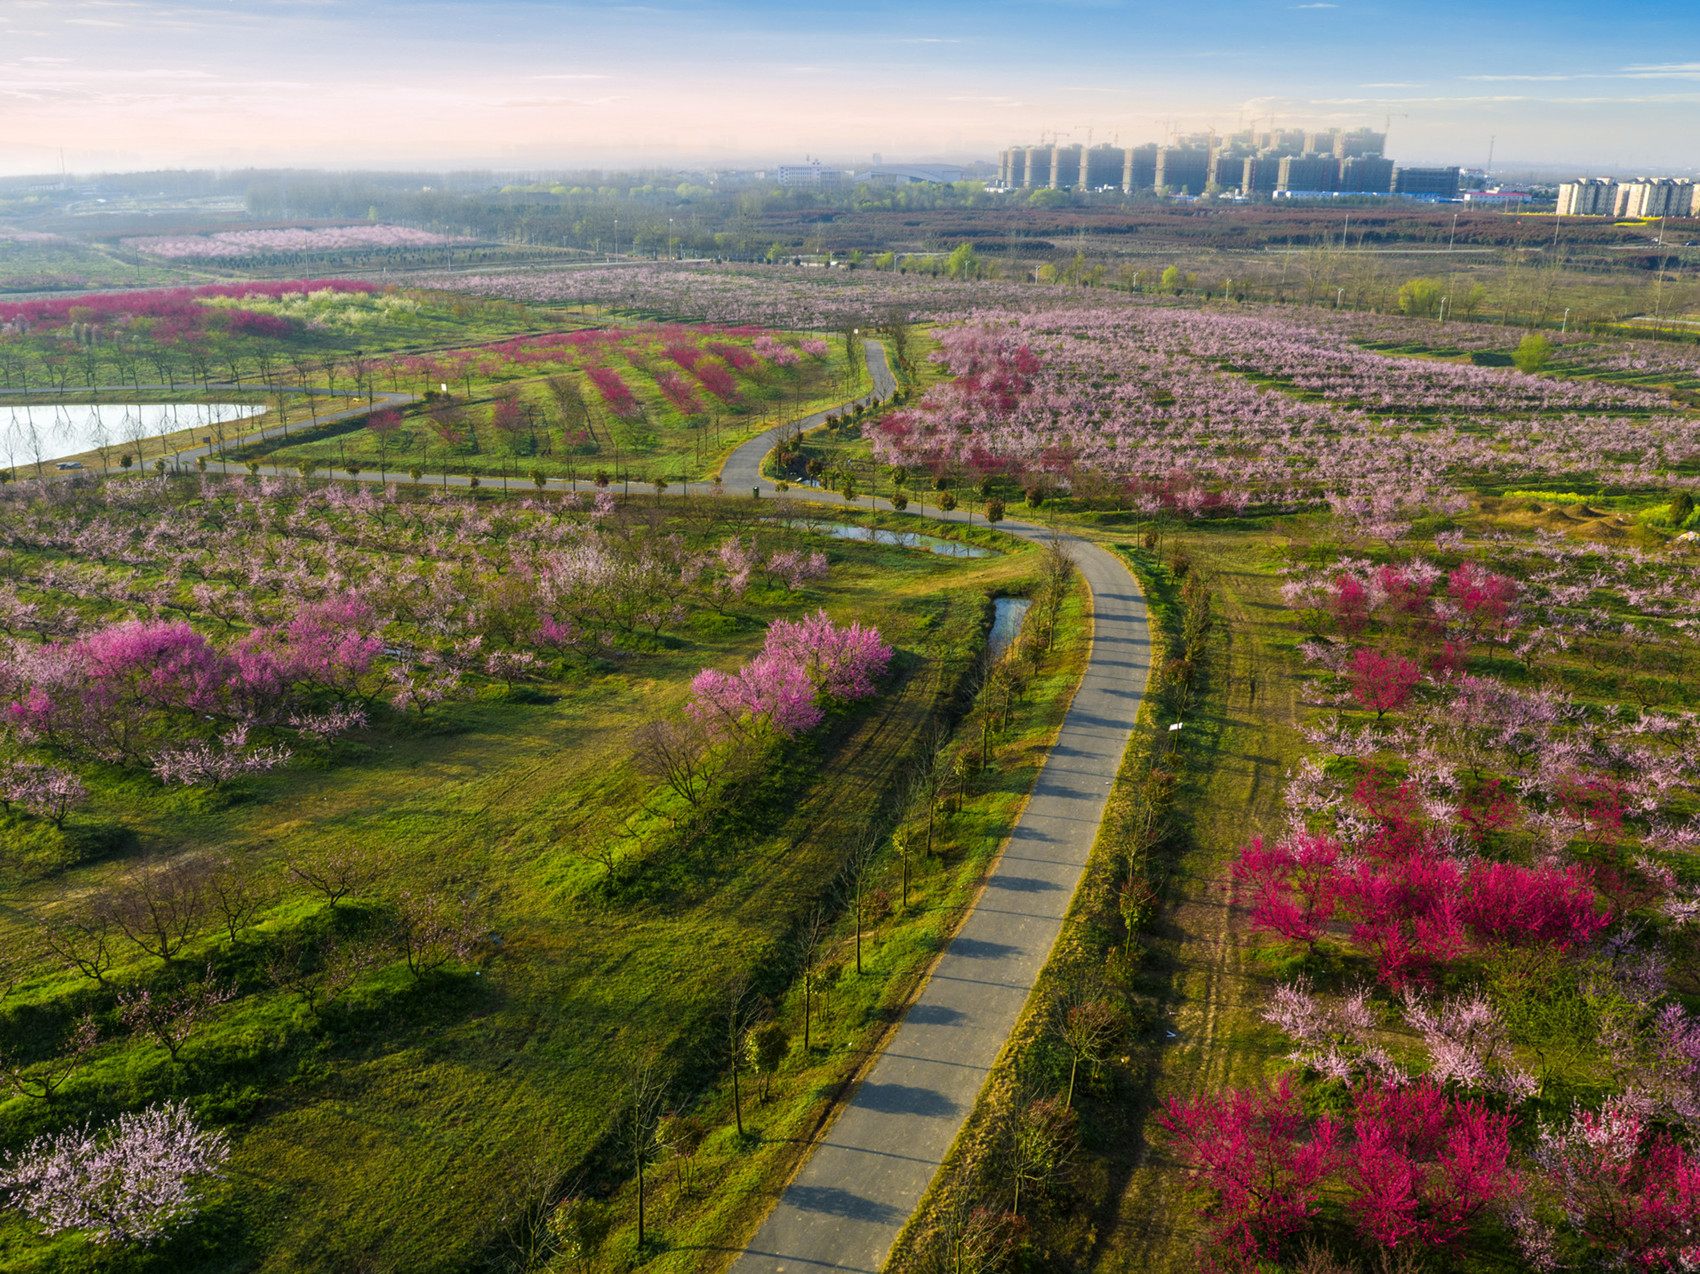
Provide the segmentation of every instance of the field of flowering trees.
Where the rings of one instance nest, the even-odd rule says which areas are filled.
[[[292,467],[309,461],[323,468],[387,472],[505,474],[523,482],[536,476],[650,480],[712,475],[717,457],[755,432],[836,402],[861,386],[846,382],[844,344],[750,327],[640,324],[528,335],[459,349],[376,360],[367,371],[369,381],[420,394],[426,401],[402,414],[378,413],[364,423],[246,449],[239,456]]]
[[[1419,1259],[1499,1251],[1521,1268],[1682,1268],[1700,1252],[1696,988],[1696,791],[1693,615],[1700,563],[1656,546],[1581,540],[1528,525],[1513,505],[1397,553],[1317,547],[1287,567],[1282,624],[1301,663],[1302,749],[1284,787],[1285,823],[1242,845],[1231,870],[1245,925],[1262,936],[1267,997],[1260,1011],[1288,1062],[1273,1083],[1171,1096],[1158,1119],[1175,1155],[1199,1186],[1216,1258],[1231,1264],[1298,1253],[1306,1236]]]
[[[5,901],[0,1020],[0,1263],[10,1269],[215,1268],[241,1249],[264,1269],[379,1260],[414,1269],[496,1268],[528,1207],[609,1164],[625,1064],[667,1057],[674,1101],[709,1089],[690,1117],[714,1139],[757,1110],[719,1106],[715,1040],[728,987],[741,988],[752,1033],[795,969],[794,926],[813,924],[812,978],[843,962],[842,871],[855,873],[854,933],[871,969],[924,960],[927,947],[871,941],[895,922],[896,862],[841,867],[856,814],[900,796],[917,747],[946,719],[984,633],[987,589],[1023,568],[996,556],[975,564],[814,536],[806,510],[727,497],[672,503],[563,492],[525,499],[289,480],[166,475],[7,488],[0,529],[0,895]],[[884,979],[810,993],[813,1060],[827,1066],[883,1019]],[[978,818],[965,811],[901,869],[914,901],[963,888],[938,855]]]
[[[807,507],[592,490],[503,496],[381,481],[403,471],[672,478],[720,454],[717,418],[749,430],[845,389],[839,346],[796,331],[929,318],[924,392],[795,443],[796,463],[825,454],[851,483],[955,503],[958,488],[1109,541],[1141,577],[1163,659],[1065,943],[894,1269],[1677,1270],[1700,1264],[1700,841],[1695,361],[1684,349],[1382,316],[1139,300],[1096,291],[761,269],[624,271],[466,281],[541,311],[578,302],[625,312],[626,326],[521,335],[335,365],[343,384],[435,392],[403,414],[255,452],[305,479],[152,478],[15,490],[3,510],[6,923],[23,936],[0,1059],[15,1095],[0,1111],[11,1211],[0,1225],[0,1262],[44,1270],[70,1250],[40,1236],[259,1233],[272,1269],[316,1255],[465,1269],[532,1241],[531,1269],[631,1256],[649,1224],[657,1269],[737,1243],[786,1154],[907,992],[864,976],[863,956],[922,968],[941,931],[910,890],[959,898],[1023,789],[997,741],[1034,763],[1045,734],[1011,705],[1066,703],[1082,605],[1061,567],[1035,582],[1021,554],[951,565],[811,536]],[[115,1181],[159,1145],[181,1186],[104,1223],[52,1183],[96,1168]],[[974,665],[987,593],[1037,592],[1017,661]],[[356,1186],[330,1188],[355,1118],[386,1112],[358,1138]],[[249,302],[258,317],[303,323],[284,295]],[[882,837],[844,815],[881,805],[897,812]],[[403,1238],[368,1241],[379,1213]]]
[[[226,260],[316,254],[352,249],[363,251],[412,248],[474,242],[398,226],[375,224],[359,224],[330,228],[296,228],[216,232],[205,234],[133,237],[122,240],[124,246],[138,252],[165,259]]]
[[[1588,380],[1529,375],[1517,370],[1368,352],[1325,330],[1240,314],[1119,306],[985,316],[945,331],[937,357],[950,376],[911,408],[889,415],[871,433],[875,459],[939,472],[1006,477],[1016,484],[1068,491],[1144,513],[1295,509],[1337,497],[1342,515],[1387,529],[1456,509],[1460,490],[1559,478],[1625,487],[1642,487],[1699,460],[1690,417],[1659,392]]]
[[[512,305],[348,280],[301,280],[68,297],[0,305],[0,385],[13,400],[63,404],[71,394],[101,401],[208,397],[256,399],[268,409],[259,427],[285,436],[235,452],[219,430],[219,451],[237,458],[379,473],[414,468],[511,477],[632,474],[641,479],[710,473],[715,456],[782,417],[805,415],[859,392],[860,360],[853,367],[844,342],[755,326],[657,324],[599,325],[593,314],[532,315]],[[123,453],[142,461],[200,443],[187,436],[142,445],[135,439],[78,458],[107,467]],[[383,389],[425,398],[422,408],[352,420],[341,409]]]
[[[968,1249],[985,1268],[1197,1269],[1683,1269],[1700,1259],[1700,946],[1696,946],[1696,700],[1694,495],[1700,463],[1689,358],[1594,339],[1562,340],[1526,371],[1496,342],[1385,318],[1308,320],[1251,310],[1087,304],[979,311],[935,332],[940,380],[918,399],[859,427],[870,458],[914,485],[1030,493],[1049,516],[1086,517],[1126,544],[1160,608],[1170,653],[1154,724],[1187,723],[1130,766],[1127,814],[1100,844],[1098,875],[1077,900],[1081,924],[963,1145],[895,1265],[920,1270]]]

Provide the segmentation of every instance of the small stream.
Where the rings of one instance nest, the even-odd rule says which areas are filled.
[[[994,600],[994,620],[988,638],[988,647],[991,659],[998,660],[1014,641],[1018,633],[1024,616],[1032,604],[1028,598],[1000,597]]]
[[[996,555],[995,551],[940,537],[914,532],[895,531],[853,524],[792,522],[788,524],[791,528],[816,532],[836,539],[888,544],[902,547],[923,549],[936,555],[960,558],[982,558]]]

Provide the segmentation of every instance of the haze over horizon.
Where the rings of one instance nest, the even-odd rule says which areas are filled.
[[[1213,0],[1181,7],[1136,0],[1056,0],[1038,5],[937,0],[921,6],[871,3],[821,14],[763,0],[715,0],[678,4],[548,4],[535,0],[355,5],[342,0],[235,0],[224,7],[125,0],[0,0],[0,173],[70,170],[83,172],[164,166],[571,167],[684,163],[865,162],[877,151],[889,158],[991,159],[1000,147],[1058,132],[1071,141],[1159,141],[1170,129],[1381,125],[1392,116],[1388,152],[1402,163],[1484,164],[1492,141],[1495,166],[1568,165],[1579,171],[1700,168],[1700,7],[1674,0],[1633,0],[1608,11],[1573,0],[1508,0],[1489,9],[1459,0],[1296,2]]]

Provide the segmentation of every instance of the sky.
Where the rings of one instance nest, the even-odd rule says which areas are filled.
[[[1403,163],[1570,167],[1577,171],[1700,171],[1700,4],[1693,0],[1184,0],[847,0],[828,7],[760,0],[654,0],[650,3],[285,0],[0,0],[0,173],[42,172],[93,172],[155,167],[295,166],[549,170],[685,163],[755,166],[813,158],[846,165],[905,159],[993,159],[1000,147],[1048,140],[1132,143],[1163,140],[1172,130],[1389,125],[1388,153]]]

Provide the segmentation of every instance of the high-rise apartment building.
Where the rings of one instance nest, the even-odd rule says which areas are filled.
[[[1157,149],[1154,188],[1169,194],[1203,194],[1210,181],[1211,152],[1208,147],[1186,146],[1170,146]]]
[[[1331,192],[1339,190],[1340,162],[1330,156],[1311,155],[1307,156],[1289,156],[1279,159],[1277,189],[1284,192]]]
[[[1048,186],[1053,189],[1071,189],[1076,187],[1080,177],[1084,148],[1079,145],[1053,145]]]
[[[1383,153],[1387,133],[1366,128],[1312,131],[1245,129],[1233,134],[1200,133],[1173,137],[1168,145],[1149,144],[1137,147],[1060,145],[1010,147],[1000,155],[999,180],[1004,189],[1106,190],[1118,188],[1127,194],[1151,190],[1170,195],[1196,195],[1217,191],[1251,196],[1293,192],[1377,194],[1405,193],[1428,198],[1456,198],[1459,186],[1458,169],[1398,169]]]
[[[1143,146],[1127,148],[1124,161],[1123,192],[1128,193],[1153,189],[1156,183],[1156,163],[1158,148],[1153,142]]]
[[[1344,160],[1367,157],[1381,157],[1384,152],[1386,132],[1379,133],[1367,128],[1336,134],[1331,152],[1335,158]]]
[[[1460,171],[1457,167],[1443,168],[1416,168],[1394,167],[1392,179],[1392,193],[1435,199],[1456,199],[1459,193]]]
[[[1100,145],[1083,152],[1080,185],[1089,190],[1122,189],[1125,165],[1125,152],[1123,148],[1110,145]]]
[[[1394,167],[1393,161],[1378,154],[1343,158],[1339,161],[1339,178],[1337,186],[1338,191],[1371,194],[1387,194],[1391,192]]]

